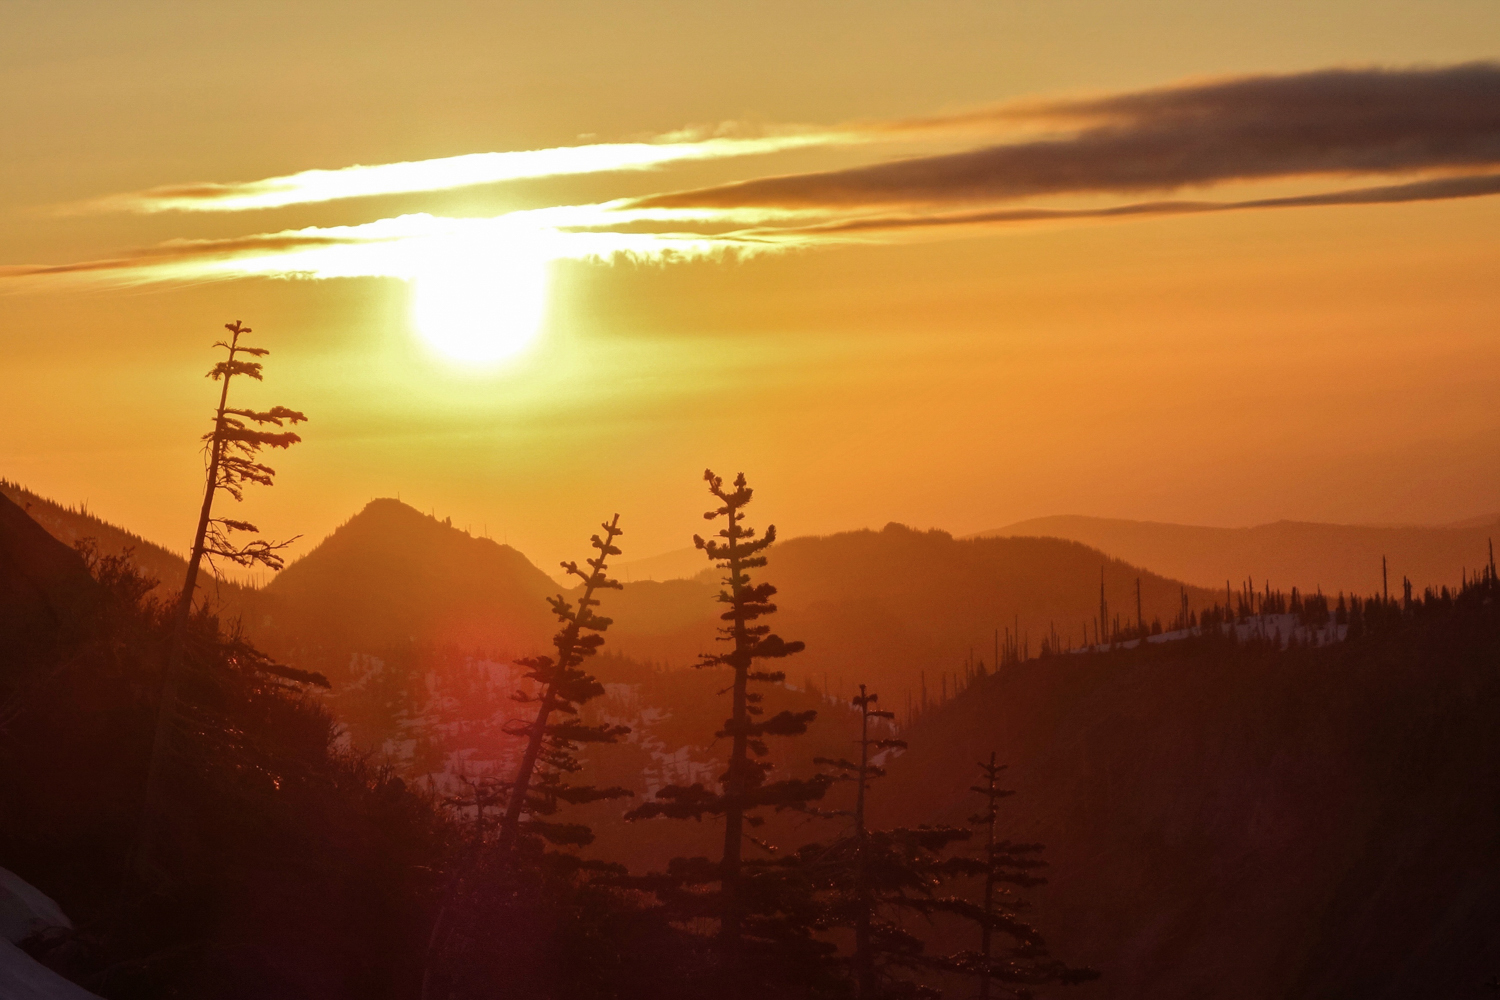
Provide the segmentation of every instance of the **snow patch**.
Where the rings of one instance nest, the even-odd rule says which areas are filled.
[[[87,991],[40,964],[8,940],[0,940],[0,996],[8,1000],[101,1000],[97,995]]]
[[[72,929],[72,924],[55,901],[7,869],[0,868],[0,998],[7,1000],[100,1000],[96,995],[83,989],[37,962],[16,945],[33,934],[55,928]]]
[[[1254,615],[1219,625],[1220,631],[1227,634],[1232,630],[1236,639],[1242,642],[1254,639],[1273,642],[1280,648],[1285,648],[1294,638],[1301,645],[1324,645],[1343,641],[1347,636],[1348,624],[1337,624],[1331,619],[1322,627],[1303,625],[1299,616],[1294,614]],[[1145,641],[1152,643],[1179,641],[1202,633],[1201,626],[1188,629],[1170,631],[1148,636]],[[1140,645],[1140,638],[1112,644],[1091,645],[1075,649],[1075,653],[1099,652],[1114,648],[1130,649]]]
[[[7,869],[0,867],[0,938],[16,945],[32,934],[51,928],[72,929],[72,924],[55,901]]]

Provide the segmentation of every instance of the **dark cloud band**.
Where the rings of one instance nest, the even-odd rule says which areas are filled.
[[[865,207],[973,203],[1065,194],[1135,194],[1233,182],[1307,176],[1393,174],[1440,170],[1473,170],[1500,167],[1500,66],[1484,63],[1437,69],[1405,70],[1330,70],[1287,76],[1246,78],[995,111],[996,117],[1025,117],[1085,124],[1072,134],[840,170],[771,177],[638,199],[633,208],[761,208],[851,210]]]
[[[1232,201],[1154,201],[1087,209],[1016,208],[926,215],[890,215],[858,218],[804,226],[752,231],[747,236],[764,232],[812,237],[966,226],[985,226],[1032,222],[1084,220],[1215,213],[1258,209],[1383,204],[1450,200],[1500,194],[1500,174],[1450,178],[1302,195]]]

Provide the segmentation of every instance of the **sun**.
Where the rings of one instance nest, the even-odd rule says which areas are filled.
[[[520,254],[474,259],[476,255],[464,254],[439,261],[415,278],[412,311],[415,328],[435,350],[454,360],[479,363],[500,361],[521,353],[535,339],[545,315],[549,288],[548,263],[539,257]]]

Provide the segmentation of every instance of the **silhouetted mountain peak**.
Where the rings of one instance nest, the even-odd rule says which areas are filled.
[[[479,646],[519,655],[541,648],[550,632],[552,619],[544,598],[558,591],[555,582],[512,547],[470,533],[394,499],[382,497],[371,502],[265,587],[261,619],[251,624],[274,645],[296,641],[291,637],[318,634],[329,654],[375,653],[409,643]]]
[[[424,513],[395,498],[376,498],[286,570],[278,581],[306,561],[363,550],[372,550],[393,558],[459,556],[484,561],[493,561],[524,576],[547,578],[521,552],[509,546],[453,526],[451,518],[439,519],[433,514]],[[556,589],[549,583],[542,589],[550,591]]]

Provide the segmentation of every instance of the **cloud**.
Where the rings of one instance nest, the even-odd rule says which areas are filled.
[[[698,127],[676,130],[642,142],[597,143],[531,150],[485,152],[413,161],[302,171],[292,174],[242,182],[202,182],[164,186],[102,197],[73,206],[71,211],[186,212],[240,212],[365,197],[431,192],[524,179],[654,169],[686,162],[754,156],[814,147],[897,141],[924,137],[933,133],[1011,127],[1033,114],[1029,108],[1013,114],[1001,107],[962,114],[880,122],[859,122],[829,127],[789,125],[771,126],[758,135],[706,134]],[[718,132],[748,132],[748,126],[729,121],[718,126]]]
[[[1090,98],[1009,106],[963,115],[892,123],[886,127],[909,130],[1023,120],[1083,125],[1071,134],[837,170],[769,177],[635,199],[633,208],[744,208],[846,211],[862,208],[1009,201],[1041,196],[1142,193],[1242,181],[1480,169],[1500,166],[1500,65],[1482,63],[1439,69],[1393,70],[1329,70],[1285,76],[1257,76]]]
[[[1135,92],[1010,103],[953,114],[791,131],[757,137],[674,135],[656,143],[619,143],[467,156],[329,171],[317,170],[242,184],[159,188],[111,200],[116,208],[236,211],[369,195],[433,190],[521,177],[650,168],[684,160],[742,156],[825,144],[928,140],[933,135],[1009,131],[1012,141],[974,149],[592,204],[551,206],[482,218],[448,218],[419,213],[349,226],[295,229],[214,240],[177,240],[101,259],[64,264],[0,267],[0,278],[41,280],[65,276],[115,283],[216,280],[249,277],[419,277],[444,267],[527,258],[659,262],[905,238],[900,234],[1059,221],[1101,220],[1283,208],[1443,200],[1500,194],[1500,65],[1480,63],[1437,69],[1348,69],[1198,82]],[[1278,181],[1275,196],[1231,199],[1142,197],[1148,193],[1201,189],[1248,181]],[[1083,206],[1027,201],[1068,195],[1086,198]]]
[[[334,278],[383,277],[411,280],[431,271],[460,266],[472,268],[475,261],[506,261],[520,255],[531,259],[660,262],[731,255],[749,256],[813,241],[793,234],[778,237],[749,233],[715,235],[687,232],[569,231],[539,221],[555,218],[554,209],[514,213],[488,218],[451,218],[418,213],[352,226],[301,229],[223,239],[175,240],[102,259],[56,265],[16,265],[0,267],[0,278],[17,279],[73,278],[119,284],[208,281],[253,277],[329,279]],[[562,218],[577,223],[594,217],[581,206],[568,208]]]
[[[889,232],[962,226],[988,226],[1032,222],[1084,220],[1211,213],[1276,208],[1387,204],[1458,199],[1500,194],[1500,174],[1444,178],[1406,183],[1300,195],[1230,201],[1154,201],[1081,209],[1017,208],[938,214],[869,216],[795,227],[782,227],[764,231],[786,236],[799,235],[810,241],[847,234]]]
[[[304,171],[289,175],[245,182],[174,185],[105,197],[78,206],[84,211],[183,212],[237,212],[372,196],[430,192],[519,179],[649,169],[680,162],[759,155],[840,140],[833,134],[787,134],[752,138],[717,137],[685,142],[641,143],[606,143],[533,150],[479,153],[416,161]]]

